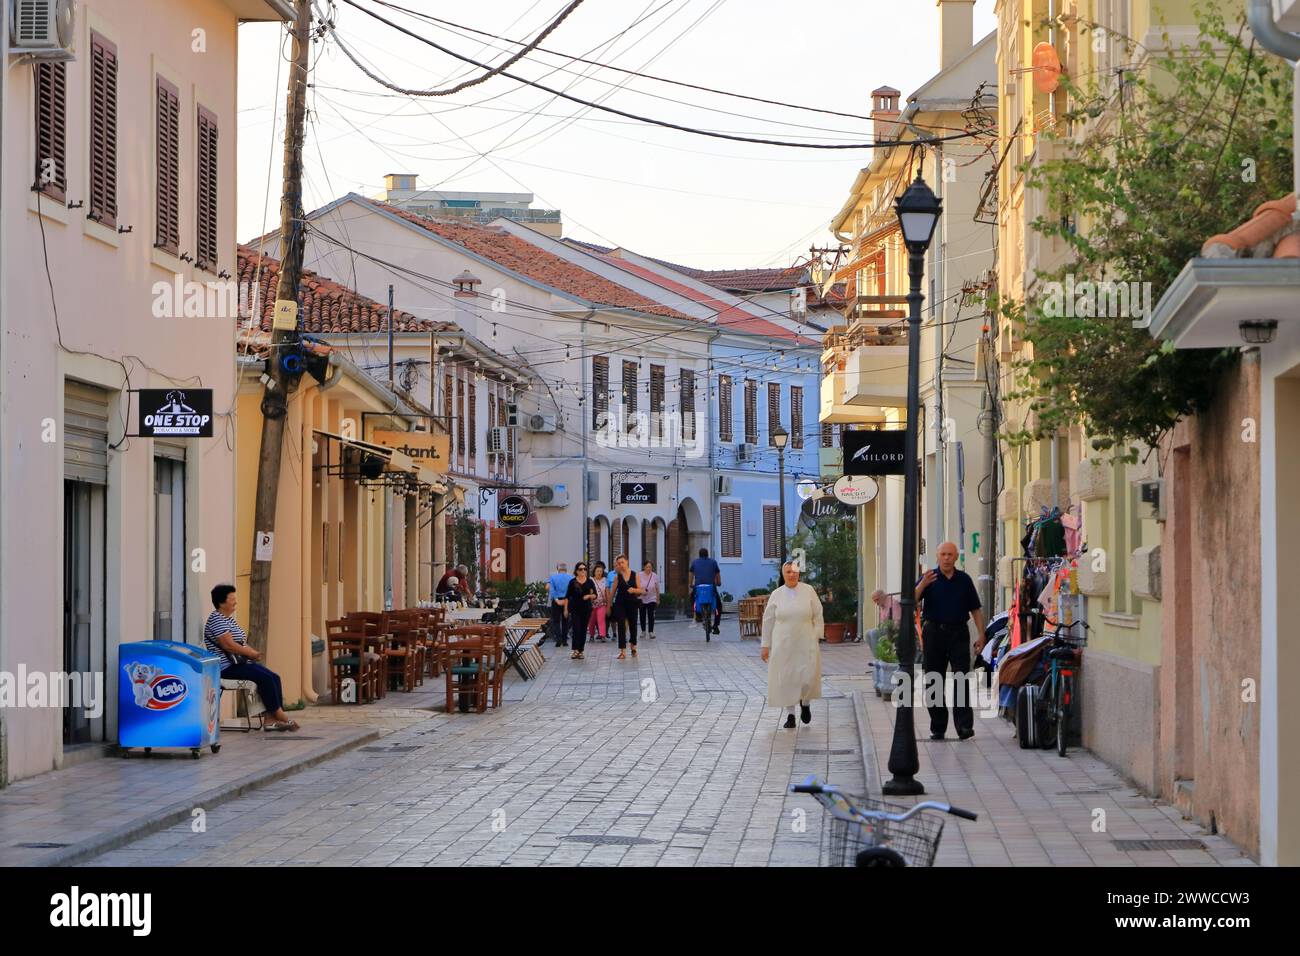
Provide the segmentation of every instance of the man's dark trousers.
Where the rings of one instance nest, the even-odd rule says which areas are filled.
[[[968,734],[974,731],[974,714],[970,702],[970,688],[964,684],[971,665],[969,629],[966,623],[955,624],[925,621],[923,625],[924,665],[923,693],[930,695],[925,699],[936,701],[936,706],[928,706],[931,735],[942,735],[946,733],[948,722],[948,702],[944,677],[945,671],[951,667],[957,685],[954,689],[960,700],[966,701],[965,706],[953,706],[953,722],[957,734]],[[938,674],[939,687],[934,687],[930,682],[935,680],[933,674]]]
[[[552,600],[550,611],[550,620],[551,634],[556,646],[560,646],[563,643],[567,642],[566,625],[564,609],[558,602]]]

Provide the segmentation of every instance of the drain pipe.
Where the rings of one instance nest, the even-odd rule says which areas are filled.
[[[1272,0],[1247,0],[1246,9],[1249,28],[1254,36],[1265,49],[1291,62],[1294,72],[1293,95],[1295,150],[1294,148],[1294,186],[1300,194],[1300,36],[1281,29],[1274,20]],[[1300,206],[1293,217],[1300,223]]]

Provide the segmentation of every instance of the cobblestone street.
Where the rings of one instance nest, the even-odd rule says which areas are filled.
[[[274,782],[207,811],[205,833],[181,823],[94,858],[88,865],[816,865],[823,814],[811,798],[787,793],[788,784],[811,772],[853,791],[879,793],[879,770],[887,761],[892,708],[870,692],[868,651],[861,645],[822,646],[826,696],[814,704],[812,724],[787,732],[764,700],[765,676],[756,641],[738,641],[733,622],[709,645],[695,626],[662,624],[657,641],[642,641],[640,659],[617,662],[614,644],[591,644],[582,663],[552,653],[537,681],[508,683],[506,704],[494,713],[449,716],[429,709],[440,699],[438,681],[412,694],[389,695],[383,708],[309,708],[300,739],[309,740],[327,723],[365,721],[383,733],[382,739]],[[1251,863],[1240,851],[1136,792],[1096,758],[1080,750],[1063,763],[1054,753],[1019,751],[1002,721],[981,720],[974,742],[921,742],[922,777],[933,799],[948,799],[981,812],[979,823],[949,822],[938,865],[1029,863],[1122,865]],[[1203,848],[1143,849],[1115,839],[1199,839]],[[1109,832],[1092,832],[1093,805],[1107,809]]]

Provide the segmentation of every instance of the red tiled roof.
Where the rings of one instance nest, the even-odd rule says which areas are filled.
[[[1297,195],[1293,193],[1261,204],[1250,219],[1230,232],[1214,236],[1206,240],[1202,248],[1203,255],[1210,258],[1300,258],[1300,232],[1286,229],[1293,223],[1297,205]]]
[[[387,331],[387,307],[344,286],[305,269],[299,287],[298,303],[302,331],[313,333],[366,333]],[[259,250],[241,244],[238,248],[238,279],[242,293],[248,297],[243,306],[251,306],[253,284],[256,279],[259,286],[260,328],[270,330],[280,267],[280,261],[264,254],[260,258],[262,271],[258,274]],[[394,330],[403,332],[431,331],[445,327],[400,310],[394,310]]]
[[[431,219],[380,201],[357,196],[357,200],[397,216],[433,234],[462,246],[476,254],[514,272],[594,304],[690,321],[688,316],[622,287],[498,228],[475,224]]]
[[[702,280],[725,290],[757,292],[789,290],[807,284],[804,278],[805,266],[706,270],[653,257],[647,256],[644,258],[672,269],[690,277]],[[565,242],[589,252],[604,254],[615,252],[613,248],[566,237]]]

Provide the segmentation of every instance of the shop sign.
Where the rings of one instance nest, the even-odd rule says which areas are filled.
[[[834,497],[845,505],[854,506],[866,504],[874,500],[878,494],[879,486],[870,476],[843,476],[834,483]]]
[[[192,389],[142,389],[138,391],[139,437],[190,437],[211,438],[213,434],[213,389]]]
[[[509,495],[500,499],[498,503],[498,525],[509,528],[521,526],[527,520],[530,510],[527,500],[521,495]]]
[[[622,504],[657,504],[657,483],[647,482],[622,482],[620,486],[620,499]]]
[[[428,432],[378,430],[373,433],[373,442],[398,451],[437,474],[444,474],[448,471],[449,459],[450,436]]]
[[[900,430],[854,430],[842,432],[842,446],[843,452],[842,471],[844,475],[862,476],[867,475],[904,475],[906,431]]]

